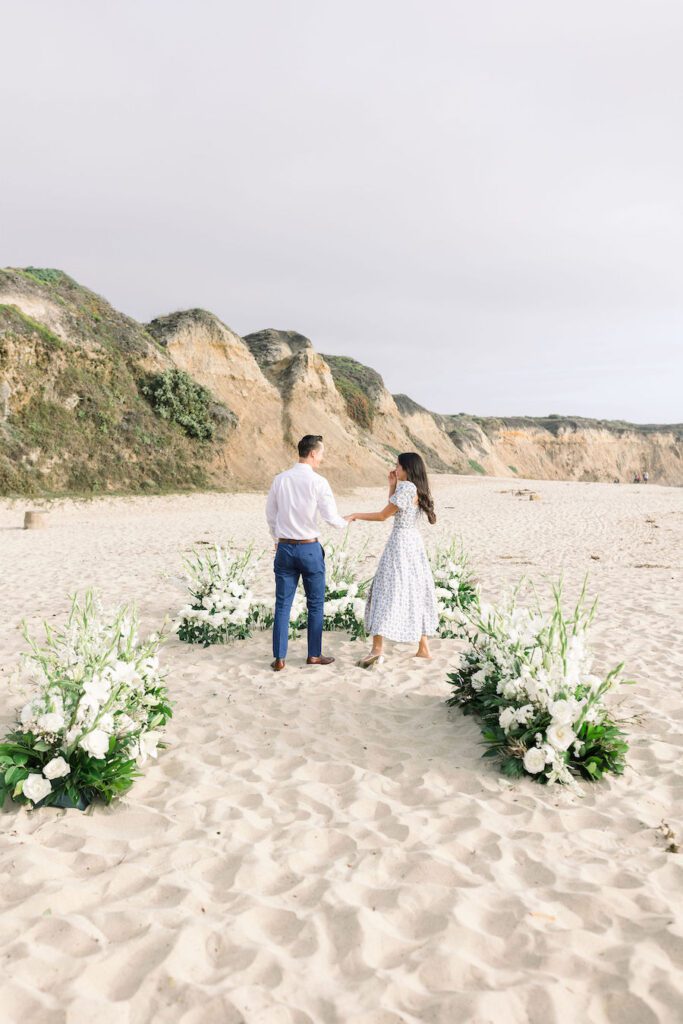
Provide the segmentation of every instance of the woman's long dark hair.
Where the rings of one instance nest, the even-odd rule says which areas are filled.
[[[407,479],[416,486],[418,499],[418,506],[425,514],[430,524],[434,525],[436,521],[433,501],[430,490],[425,463],[419,453],[409,452],[398,455],[398,463],[406,473]]]

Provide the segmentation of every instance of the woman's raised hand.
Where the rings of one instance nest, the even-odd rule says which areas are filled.
[[[388,475],[388,481],[390,486],[395,486],[397,482],[396,470],[392,469]]]

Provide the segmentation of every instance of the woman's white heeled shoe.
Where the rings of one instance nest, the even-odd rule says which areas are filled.
[[[372,668],[375,664],[382,664],[385,660],[383,654],[368,654],[357,663],[359,667],[366,669]]]

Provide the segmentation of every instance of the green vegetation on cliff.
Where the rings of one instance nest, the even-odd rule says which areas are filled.
[[[330,368],[337,389],[344,399],[349,416],[361,427],[371,431],[376,408],[376,396],[384,386],[382,377],[374,370],[348,357],[340,356],[322,355]]]
[[[0,271],[0,295],[21,300],[25,308],[48,309],[48,323],[58,322],[61,336],[8,301],[0,306],[0,381],[9,386],[9,418],[0,424],[0,495],[129,492],[190,489],[209,485],[207,465],[212,445],[191,439],[181,425],[159,416],[141,392],[142,382],[148,378],[150,365],[171,363],[138,323],[114,311],[103,300],[58,271],[30,269],[26,271]]]

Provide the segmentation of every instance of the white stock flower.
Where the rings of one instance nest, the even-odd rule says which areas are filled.
[[[135,723],[131,717],[125,713],[119,715],[116,720],[116,727],[117,735],[124,735],[129,732],[135,727]]]
[[[576,739],[575,734],[568,724],[559,723],[550,725],[547,731],[547,740],[555,750],[562,751],[566,751],[569,747]]]
[[[114,730],[114,718],[112,712],[107,712],[100,717],[98,721],[98,728],[109,734]]]
[[[534,714],[534,708],[530,703],[521,707],[515,711],[515,719],[518,724],[527,725]]]
[[[23,781],[22,792],[33,804],[37,803],[45,797],[51,792],[52,788],[50,781],[41,774],[32,773]]]
[[[46,778],[50,780],[64,777],[69,774],[71,770],[67,761],[62,756],[58,756],[51,759],[43,768],[43,773]]]
[[[22,726],[26,726],[33,722],[35,715],[35,710],[32,703],[27,703],[22,708],[19,715],[19,720]]]
[[[481,690],[485,683],[487,678],[487,671],[483,667],[473,674],[470,681],[472,686],[475,691]]]
[[[36,723],[39,729],[46,733],[56,733],[64,727],[64,718],[61,714],[54,712],[48,712],[39,716]]]
[[[526,752],[523,759],[524,766],[527,772],[533,774],[537,774],[545,770],[546,760],[543,750],[538,747],[531,747]]]
[[[95,729],[88,733],[80,740],[79,745],[83,750],[91,756],[97,759],[101,759],[105,757],[109,748],[109,736],[103,730]]]
[[[499,725],[507,732],[511,728],[515,721],[515,709],[511,707],[505,707],[499,714]]]

